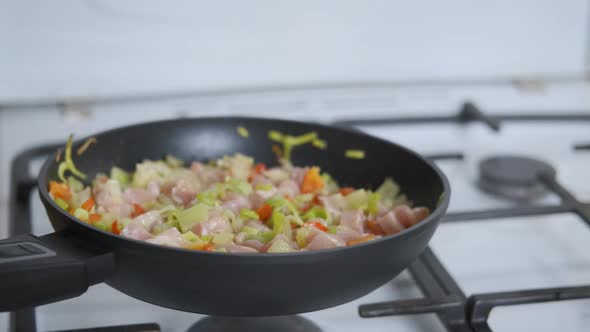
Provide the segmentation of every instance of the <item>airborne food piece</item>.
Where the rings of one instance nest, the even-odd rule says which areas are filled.
[[[402,231],[418,223],[429,215],[429,209],[422,207],[412,207],[393,180],[388,178],[376,191],[359,188],[341,187],[326,173],[316,166],[297,167],[284,159],[278,167],[269,167],[239,153],[205,163],[193,162],[187,165],[176,157],[168,156],[163,160],[146,160],[140,163],[130,172],[114,166],[108,174],[98,174],[88,187],[74,177],[87,177],[74,166],[71,156],[72,142],[70,138],[66,148],[65,157],[59,169],[61,181],[51,181],[49,191],[56,204],[75,217],[99,229],[133,239],[160,245],[198,250],[234,253],[280,253],[328,249],[358,244]],[[317,142],[316,136],[309,135],[299,139],[285,139],[294,147],[302,141]],[[290,153],[290,145],[284,151]],[[66,178],[65,171],[72,174]]]

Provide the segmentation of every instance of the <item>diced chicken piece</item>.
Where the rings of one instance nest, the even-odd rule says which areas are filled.
[[[189,204],[193,200],[194,200],[198,192],[199,187],[184,179],[179,179],[176,183],[171,190],[171,197],[176,203],[185,205]]]
[[[264,173],[264,177],[268,179],[270,183],[277,183],[277,184],[285,180],[289,179],[289,173],[285,170],[281,168],[276,167],[270,169],[265,172]]]
[[[298,195],[299,195],[300,191],[299,187],[295,181],[290,179],[288,179],[281,182],[278,187],[277,190],[278,193],[284,195],[282,196],[287,196],[293,198]]]
[[[263,190],[257,190],[253,191],[250,195],[251,206],[255,209],[257,209],[264,204],[265,201],[270,198],[274,196],[277,192],[276,188],[271,188],[273,189],[267,191]]]
[[[153,235],[147,231],[145,227],[140,223],[137,223],[131,222],[122,230],[121,235],[125,237],[137,240],[145,240],[149,239],[153,237]]]
[[[229,244],[225,246],[225,249],[230,253],[258,253],[258,250],[255,249],[251,247],[247,246],[233,244]]]
[[[323,231],[322,231],[316,227],[312,226],[311,223],[317,221],[321,223],[323,223],[324,222],[320,219],[311,219],[307,225],[305,225],[301,228],[296,231],[296,239],[298,243],[302,246],[304,246],[309,243],[310,243],[313,238],[317,235],[321,233],[323,233]],[[302,234],[306,236],[302,238]]]
[[[141,225],[147,230],[151,232],[155,226],[159,225],[163,223],[163,218],[160,212],[156,210],[152,210],[142,214],[134,218],[131,223],[133,223]]]
[[[195,225],[192,229],[193,232],[199,236],[215,234],[226,232],[229,233],[233,232],[230,222],[224,218],[220,216],[214,216],[207,220],[199,223]]]
[[[257,229],[263,232],[269,231],[271,229],[265,225],[261,222],[256,220],[251,220],[246,223],[246,226],[252,227]]]
[[[349,210],[343,211],[340,217],[340,224],[349,228],[359,233],[363,233],[364,231],[363,225],[365,221],[366,217],[361,209],[357,209],[355,210]]]
[[[399,222],[401,224],[406,228],[411,227],[415,222],[415,218],[414,213],[413,213],[411,208],[406,205],[402,205],[394,208],[394,213],[396,218]]]
[[[326,210],[335,220],[339,220],[341,216],[342,211],[347,204],[345,198],[340,194],[332,194],[334,195],[323,196],[319,196],[320,201]]]
[[[72,205],[75,206],[80,206],[91,197],[91,191],[90,187],[87,187],[82,190],[72,195]]]
[[[430,215],[430,211],[428,208],[424,207],[415,207],[417,208],[413,208],[412,211],[414,213],[415,217],[415,224],[423,220],[429,216]]]
[[[142,205],[149,202],[153,201],[157,198],[160,193],[160,189],[157,183],[152,181],[148,184],[147,189],[139,188],[127,188],[124,193],[124,198],[127,203],[132,204],[137,204]]]
[[[339,237],[335,235],[323,232],[316,235],[306,247],[306,249],[311,250],[317,250],[334,248],[338,247],[342,247],[346,245],[345,241]]]
[[[344,241],[347,242],[353,240],[359,239],[363,237],[363,234],[357,231],[346,226],[341,225],[337,227],[336,235]]]
[[[238,233],[237,233],[233,240],[237,244],[242,244],[248,237],[249,236],[248,233],[244,232],[240,232]]]
[[[155,182],[159,184],[163,184],[166,180],[166,178],[170,175],[171,171],[170,167],[166,163],[162,161],[156,161],[146,160],[136,165],[136,170],[133,175],[132,182],[135,187],[147,187],[150,182]]]
[[[246,240],[241,243],[241,245],[255,249],[257,251],[261,251],[264,247],[265,245],[261,242],[257,240],[253,239],[249,239],[251,240]]]
[[[240,214],[239,213],[241,209],[251,209],[251,203],[249,199],[242,195],[235,193],[231,192],[226,194],[224,198],[224,202],[222,205],[222,207],[230,210],[236,214]]]
[[[253,163],[253,159],[244,155],[238,153],[230,157],[226,157],[222,160],[226,163],[230,173],[230,176],[237,178],[244,181],[248,179]]]
[[[277,241],[283,241],[289,245],[292,249],[297,250],[299,249],[298,245],[293,241],[289,238],[283,234],[278,234],[269,242],[262,248],[262,251],[265,252]]]
[[[122,189],[118,181],[110,179],[103,183],[99,181],[94,189],[94,196],[96,204],[100,207],[97,212],[101,213],[108,212],[118,217],[128,217],[132,211],[132,207],[124,201]]]
[[[147,242],[155,244],[168,246],[173,247],[182,247],[184,243],[180,233],[177,229],[173,227],[150,239],[146,240]]]
[[[303,181],[303,179],[305,175],[308,171],[310,167],[293,167],[290,176],[291,179],[295,181],[296,185],[300,187]]]
[[[253,188],[255,188],[260,185],[268,185],[272,186],[273,184],[273,182],[262,174],[254,174],[251,180],[251,184]]]
[[[406,205],[401,205],[394,208],[394,212],[396,217],[401,224],[407,228],[412,226],[424,219],[430,214],[428,208],[423,207],[413,208],[413,209]]]
[[[405,229],[404,225],[397,219],[395,212],[392,210],[379,217],[378,216],[376,220],[379,225],[383,231],[387,234],[394,234],[399,232]]]
[[[198,162],[193,162],[191,165],[191,171],[196,174],[199,179],[204,187],[212,184],[218,182],[223,181],[228,174],[224,170],[217,168],[208,166]]]

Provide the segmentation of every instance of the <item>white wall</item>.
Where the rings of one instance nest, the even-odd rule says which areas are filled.
[[[291,84],[323,81],[384,80],[471,77],[505,77],[520,74],[579,73],[585,69],[584,60],[588,29],[588,0],[542,0],[352,1],[280,1],[276,0],[228,1],[89,1],[59,1],[0,1],[0,100],[36,97],[46,97],[212,88],[283,83]]]

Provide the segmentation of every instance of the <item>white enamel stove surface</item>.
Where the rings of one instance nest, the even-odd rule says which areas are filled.
[[[590,284],[590,229],[574,215],[564,214],[539,217],[443,224],[435,234],[431,247],[467,294],[529,288]],[[361,127],[367,132],[396,141],[424,153],[464,152],[466,161],[446,161],[438,163],[449,178],[453,191],[450,211],[459,211],[511,206],[510,202],[481,193],[474,185],[477,174],[477,162],[483,157],[497,153],[524,153],[545,160],[556,166],[560,182],[581,198],[590,200],[590,152],[571,152],[572,143],[590,141],[590,124],[554,124],[506,123],[500,133],[494,133],[479,123],[466,126],[449,125],[375,126]],[[88,117],[64,119],[62,112],[55,110],[0,113],[2,175],[6,179],[9,162],[13,155],[27,146],[63,139],[67,132],[88,133],[122,124],[174,116],[179,109],[187,115],[212,114],[272,114],[274,99],[265,97],[266,111],[247,102],[229,107],[230,99],[221,101],[199,100],[188,106],[171,102],[146,106],[127,106],[131,111],[123,113],[125,106],[93,109]],[[37,311],[37,327],[42,331],[138,323],[157,322],[164,331],[183,331],[203,316],[165,309],[132,299],[104,285],[90,287],[87,293],[78,298],[40,307]],[[445,331],[434,315],[389,317],[362,319],[357,314],[358,304],[422,296],[408,275],[404,274],[365,297],[344,305],[303,315],[327,331]],[[446,108],[441,114],[455,113],[459,100],[474,98],[484,110],[547,111],[558,109],[577,111],[590,109],[589,86],[584,85],[578,90],[554,88],[550,99],[520,97],[509,100],[500,88],[471,93],[466,91],[444,92],[446,102],[430,105],[403,105],[403,98],[395,97],[395,108],[374,108],[366,116],[390,115],[396,117],[395,109],[409,109],[416,114],[429,114],[428,110]],[[586,331],[590,323],[590,300],[499,308],[491,314],[491,325],[494,331]],[[288,103],[277,96],[277,107],[283,111],[274,116],[327,120],[363,114],[358,112],[367,101],[369,108],[391,102],[387,94],[349,92],[341,103],[332,104],[311,102],[303,105]],[[34,234],[43,234],[52,231],[37,196],[33,194]],[[3,182],[1,207],[5,212],[8,183]],[[539,204],[554,204],[558,199],[548,196]],[[0,330],[5,330],[6,318],[0,315]],[[431,89],[424,94],[436,94],[443,90]],[[336,113],[333,108],[344,107],[345,112]],[[200,108],[208,111],[191,111]],[[309,98],[319,98],[317,93]]]

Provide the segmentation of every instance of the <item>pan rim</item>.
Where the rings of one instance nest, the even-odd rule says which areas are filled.
[[[311,256],[318,257],[323,255],[344,254],[367,247],[376,246],[385,242],[407,237],[413,234],[420,234],[427,225],[441,219],[448,209],[451,193],[451,189],[448,179],[436,164],[410,149],[397,143],[363,132],[356,131],[351,129],[317,123],[268,117],[231,116],[194,117],[166,119],[136,123],[101,131],[76,140],[73,145],[77,145],[90,137],[112,134],[119,131],[124,131],[139,127],[160,124],[191,121],[209,121],[213,122],[246,120],[247,121],[265,121],[301,125],[319,129],[340,131],[354,135],[367,137],[378,142],[395,146],[406,153],[418,159],[432,169],[441,181],[443,186],[442,196],[436,208],[428,217],[417,224],[398,233],[385,236],[377,239],[354,245],[315,251],[300,251],[285,253],[231,253],[207,251],[200,251],[176,247],[165,246],[128,238],[98,229],[72,216],[58,206],[49,195],[47,173],[50,166],[56,161],[51,154],[44,162],[37,177],[38,190],[42,199],[53,208],[72,222],[108,237],[112,240],[143,247],[149,250],[159,249],[177,254],[200,255],[230,259],[238,258],[260,260],[272,259],[280,257],[293,259]]]

